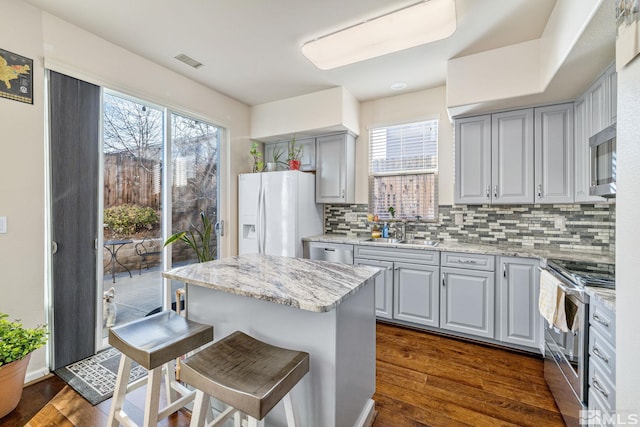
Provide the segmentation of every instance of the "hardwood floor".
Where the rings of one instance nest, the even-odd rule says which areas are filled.
[[[434,426],[565,426],[543,377],[543,362],[541,358],[386,324],[378,323],[377,328],[377,371],[375,400],[378,413],[373,427]],[[110,399],[96,406],[92,406],[55,376],[25,388],[21,404],[14,412],[0,421],[2,427],[25,426],[35,427],[50,426],[105,426],[110,403]],[[141,419],[144,396],[144,388],[135,392],[126,409]],[[186,410],[163,421],[160,425],[171,427],[188,426],[190,416]]]

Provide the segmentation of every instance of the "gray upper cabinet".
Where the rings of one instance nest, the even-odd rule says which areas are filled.
[[[538,273],[539,260],[533,259],[528,259],[516,257],[501,257],[499,262],[498,281],[498,309],[496,314],[499,318],[498,324],[499,330],[497,337],[500,341],[537,349],[540,345],[542,326],[542,318],[538,310],[539,271]]]
[[[492,191],[493,203],[533,203],[533,190],[534,164],[533,109],[527,109],[494,114],[492,116]]]
[[[491,203],[491,115],[482,116],[459,119],[455,121],[455,175],[454,198],[456,204],[484,204]]]
[[[355,137],[348,133],[341,133],[316,138],[316,203],[355,203]]]
[[[604,76],[606,83],[607,107],[608,125],[616,123],[617,117],[617,74],[615,70],[615,64],[612,64],[605,72]]]
[[[455,169],[455,182],[454,201],[458,204],[500,204],[533,203],[533,152],[534,148],[533,133],[533,109],[528,109],[461,119],[456,120]]]
[[[590,136],[604,129],[608,124],[609,118],[607,109],[608,105],[606,87],[606,81],[602,76],[587,90],[586,95],[589,101],[590,110],[588,113],[588,119],[590,123]]]
[[[616,121],[617,111],[617,76],[614,63],[590,87],[586,92],[575,101],[574,106],[574,170],[575,202],[586,203],[603,202],[607,200],[598,196],[589,195],[591,161],[590,157],[589,138],[598,132]]]
[[[535,203],[574,203],[573,172],[573,103],[535,108]]]

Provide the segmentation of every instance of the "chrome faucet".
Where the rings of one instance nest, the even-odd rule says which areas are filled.
[[[395,238],[398,240],[405,240],[406,238],[406,222],[404,221],[399,221],[394,223]]]

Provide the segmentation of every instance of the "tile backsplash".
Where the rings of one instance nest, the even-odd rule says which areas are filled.
[[[406,228],[407,234],[411,234],[417,238],[434,239],[471,243],[506,243],[532,248],[555,248],[585,252],[615,252],[615,203],[610,203],[597,204],[520,205],[497,206],[489,205],[467,205],[439,206],[438,222],[407,222]],[[325,233],[355,236],[365,236],[370,234],[370,224],[367,220],[367,204],[348,205],[334,205],[326,204],[324,209],[325,221]],[[345,217],[346,213],[356,213],[356,220],[347,222]]]

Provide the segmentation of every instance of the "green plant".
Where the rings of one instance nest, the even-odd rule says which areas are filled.
[[[23,358],[33,351],[45,345],[48,337],[48,332],[45,326],[41,325],[34,328],[24,328],[19,321],[7,321],[8,315],[4,313],[0,313],[0,367]]]
[[[278,165],[286,166],[286,164],[284,161],[280,160],[285,151],[284,147],[280,145],[281,146],[275,146],[272,152],[272,162]]]
[[[303,146],[298,146],[296,145],[296,141],[295,134],[292,139],[288,144],[288,154],[287,161],[296,160],[300,160],[302,155],[303,150]]]
[[[253,141],[249,153],[253,160],[253,166],[252,170],[255,174],[255,172],[262,172],[264,168],[264,162],[260,159],[262,159],[262,153],[258,149],[258,142]]]
[[[211,245],[211,237],[213,230],[213,225],[205,213],[201,211],[199,215],[202,223],[202,230],[192,224],[193,230],[190,230],[178,232],[172,235],[165,241],[164,245],[165,247],[177,241],[182,241],[192,248],[195,252],[199,262],[204,262],[214,260],[216,256],[216,247]]]
[[[149,230],[159,223],[159,215],[152,207],[143,207],[136,205],[123,204],[118,206],[111,207],[104,210],[104,223],[117,235],[128,236],[145,229]]]
[[[392,206],[391,205],[388,209],[388,211],[393,219],[394,217],[395,219],[395,208]]]

